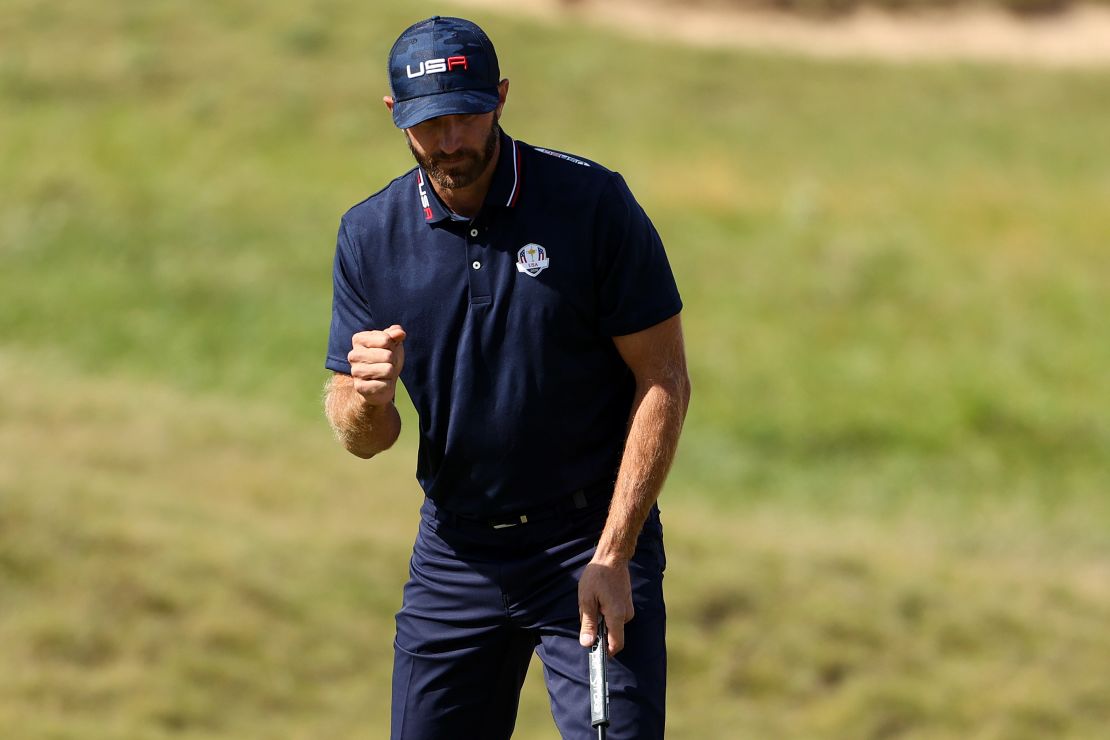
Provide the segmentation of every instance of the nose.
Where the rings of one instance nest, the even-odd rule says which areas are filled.
[[[461,117],[454,115],[447,115],[442,118],[441,134],[440,141],[440,148],[443,153],[449,155],[454,153],[460,149],[463,143],[463,129],[461,125]]]

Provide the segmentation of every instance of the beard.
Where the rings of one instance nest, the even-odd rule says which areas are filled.
[[[460,149],[449,156],[432,154],[422,155],[415,149],[411,140],[407,135],[405,137],[413,157],[433,181],[442,188],[450,190],[467,187],[477,181],[492,160],[497,144],[500,132],[499,123],[494,119],[481,151],[474,149]]]

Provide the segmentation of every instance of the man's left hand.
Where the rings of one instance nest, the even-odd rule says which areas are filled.
[[[578,595],[581,625],[580,632],[580,644],[586,648],[592,647],[597,638],[599,615],[604,615],[608,631],[608,656],[615,656],[624,646],[624,625],[634,617],[630,577],[628,563],[623,561],[611,562],[602,561],[595,558],[585,568],[579,581]]]

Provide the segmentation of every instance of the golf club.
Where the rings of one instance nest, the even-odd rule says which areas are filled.
[[[607,649],[607,631],[604,618],[602,615],[599,619],[597,638],[589,653],[590,702],[591,708],[591,725],[597,729],[597,736],[599,740],[605,740],[609,719],[609,700],[606,665]]]

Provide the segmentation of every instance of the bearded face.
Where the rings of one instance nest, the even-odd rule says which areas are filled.
[[[497,116],[492,116],[483,140],[474,147],[460,147],[448,154],[436,149],[424,152],[419,151],[414,145],[412,136],[406,134],[406,140],[414,158],[434,182],[443,189],[455,189],[464,188],[476,182],[492,161],[500,132]]]

